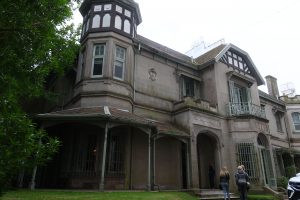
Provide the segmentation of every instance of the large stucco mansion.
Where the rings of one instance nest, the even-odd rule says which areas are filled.
[[[276,178],[285,175],[285,168],[295,164],[300,166],[300,126],[300,107],[287,109],[288,98],[280,98],[275,77],[269,76],[264,80],[247,52],[232,44],[220,44],[202,55],[194,59],[137,34],[137,27],[142,21],[139,5],[132,0],[85,0],[79,9],[83,17],[80,53],[78,57],[78,65],[63,77],[53,77],[49,82],[49,88],[60,95],[57,104],[48,104],[36,118],[37,122],[52,136],[56,136],[63,142],[55,159],[46,166],[37,169],[36,188],[70,188],[107,190],[202,189],[209,188],[208,165],[212,164],[218,172],[222,166],[227,166],[233,176],[238,165],[244,164],[253,188],[277,188]],[[268,87],[268,94],[259,90],[257,87],[266,83]],[[233,177],[231,182],[231,190],[235,190]]]

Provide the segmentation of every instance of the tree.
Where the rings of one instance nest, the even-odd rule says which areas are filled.
[[[4,185],[25,165],[45,163],[58,148],[59,142],[55,139],[51,139],[41,130],[37,126],[24,111],[23,102],[32,100],[39,97],[45,96],[46,92],[44,89],[45,80],[50,73],[62,75],[74,62],[79,47],[78,42],[78,31],[75,31],[74,26],[67,23],[71,16],[73,3],[72,0],[6,0],[0,2],[0,42],[1,46],[0,51],[0,192],[4,189]],[[46,146],[49,151],[43,151],[43,156],[37,156],[37,152],[41,152]]]

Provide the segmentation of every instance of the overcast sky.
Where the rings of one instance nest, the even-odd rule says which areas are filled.
[[[208,45],[221,39],[225,39],[225,43],[232,43],[245,51],[249,54],[257,68],[263,77],[271,75],[277,78],[279,87],[284,84],[293,82],[297,94],[300,94],[300,66],[299,62],[300,54],[300,0],[187,0],[183,1],[175,0],[135,0],[139,5],[143,21],[138,27],[138,34],[166,46],[185,54],[191,47],[203,39]],[[260,89],[266,91],[265,86]]]

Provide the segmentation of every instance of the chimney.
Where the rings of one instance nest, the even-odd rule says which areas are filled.
[[[269,75],[265,77],[267,84],[268,91],[269,95],[270,95],[277,98],[279,97],[279,92],[277,83],[277,79],[274,77]]]

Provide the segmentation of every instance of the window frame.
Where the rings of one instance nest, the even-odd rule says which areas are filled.
[[[92,56],[93,54],[92,61],[91,76],[93,78],[103,77],[103,70],[105,61],[105,57],[106,45],[103,43],[96,43],[98,44],[94,44],[93,47],[93,52]],[[95,61],[96,58],[102,58],[102,64],[101,75],[94,75]],[[103,54],[104,55],[99,55],[95,56],[96,47],[98,46],[102,46],[104,47]]]
[[[277,132],[281,132],[282,134],[283,130],[282,122],[281,118],[282,120],[282,116],[280,112],[276,112],[275,115],[275,119],[277,130]]]
[[[294,127],[294,129],[296,132],[300,132],[300,113],[298,112],[292,112],[291,115]],[[295,118],[296,117],[298,117],[298,121],[296,123]],[[298,126],[299,126],[299,129],[295,128]]]
[[[182,93],[181,91],[182,98],[190,97],[191,98],[196,99],[200,99],[200,81],[195,79],[195,78],[190,77],[185,75],[182,75],[181,87]],[[187,95],[187,84],[185,83],[189,83],[190,86],[189,89],[193,89],[192,93],[191,95]]]
[[[117,45],[115,46],[114,55],[114,59],[113,74],[113,78],[119,80],[123,81],[124,79],[125,73],[126,53],[127,49],[121,46]],[[117,76],[116,75],[116,63],[118,62],[122,63],[122,76],[121,78]],[[117,57],[117,50],[118,48],[123,50],[124,52],[124,58],[121,58]]]

